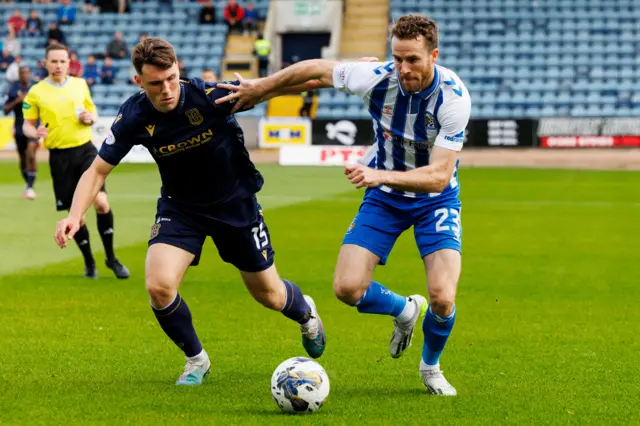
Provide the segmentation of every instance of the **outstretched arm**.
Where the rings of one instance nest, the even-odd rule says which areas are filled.
[[[252,80],[245,80],[240,76],[236,75],[241,84],[238,86],[226,84],[219,84],[218,87],[234,92],[216,100],[217,104],[232,102],[236,103],[231,112],[235,112],[246,106],[252,106],[258,103],[263,102],[274,97],[289,93],[299,93],[303,91],[334,87],[333,73],[336,66],[341,63],[335,61],[320,59],[312,59],[299,62],[275,73],[268,77]],[[378,58],[372,57],[362,57],[357,62],[375,62]]]
[[[258,103],[265,102],[275,97],[301,93],[307,91],[317,90],[321,88],[325,87],[320,80],[312,80],[311,81],[293,86],[286,87],[278,91],[268,93],[260,99]]]
[[[317,80],[321,83],[323,87],[333,87],[333,69],[340,62],[322,59],[314,59],[299,62],[281,70],[269,76],[255,81],[261,89],[268,92],[281,90],[285,88],[298,85],[313,80]]]

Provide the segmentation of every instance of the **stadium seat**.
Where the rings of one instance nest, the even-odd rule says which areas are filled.
[[[636,41],[640,39],[640,2],[631,0],[558,0],[536,4],[528,0],[464,0],[453,3],[445,0],[435,0],[426,3],[418,0],[390,0],[390,23],[407,13],[417,12],[433,17],[438,21],[440,32],[440,64],[451,68],[466,82],[474,101],[472,115],[478,117],[500,117],[565,115],[590,117],[603,116],[632,116],[640,111],[640,97],[636,95],[629,99],[630,107],[617,102],[619,94],[640,92],[640,50]],[[329,117],[333,102],[321,97],[318,115]],[[495,90],[501,90],[494,96],[486,95]],[[535,96],[525,96],[518,93],[535,93]],[[476,93],[475,87],[483,92]]]

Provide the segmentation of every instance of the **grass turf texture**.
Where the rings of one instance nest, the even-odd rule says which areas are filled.
[[[392,323],[389,317],[361,315],[337,301],[331,291],[332,274],[341,240],[357,208],[362,193],[351,189],[338,168],[288,168],[261,166],[267,182],[260,197],[275,249],[279,271],[315,298],[328,334],[328,349],[320,360],[331,378],[331,392],[326,405],[317,414],[303,418],[281,414],[269,395],[269,381],[274,368],[286,358],[304,354],[297,325],[253,302],[234,269],[220,261],[211,240],[207,240],[201,266],[189,270],[180,292],[191,308],[199,335],[212,360],[212,373],[202,387],[187,389],[173,386],[185,363],[179,350],[165,337],[152,315],[144,288],[144,256],[160,182],[154,165],[121,165],[107,181],[115,216],[117,255],[131,269],[132,279],[118,282],[104,266],[92,209],[87,218],[101,278],[95,281],[83,279],[81,255],[73,243],[65,250],[57,249],[52,239],[55,223],[63,214],[56,214],[47,167],[41,164],[36,189],[40,197],[33,203],[19,199],[23,185],[14,162],[1,162],[0,167],[0,237],[3,249],[0,258],[0,382],[0,424],[120,423],[145,424],[184,422],[195,424],[281,423],[286,424],[415,424],[438,420],[450,424],[543,424],[634,423],[640,393],[637,376],[640,289],[637,280],[638,238],[640,234],[640,173],[496,169],[462,169],[463,272],[459,287],[457,322],[441,363],[446,375],[459,392],[456,398],[428,397],[417,373],[422,337],[418,331],[412,348],[398,361],[387,356]],[[375,278],[400,294],[425,293],[424,274],[411,232],[399,239],[386,267],[377,269]]]

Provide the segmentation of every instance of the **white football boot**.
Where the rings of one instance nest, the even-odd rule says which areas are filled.
[[[210,373],[211,364],[208,356],[205,352],[204,356],[191,360],[187,359],[183,374],[179,378],[175,384],[179,386],[194,386],[201,385],[204,379]]]
[[[431,366],[426,365],[422,360],[420,366],[420,374],[423,382],[429,393],[442,396],[456,396],[457,393],[454,387],[447,381],[442,372],[439,365]]]
[[[413,317],[409,320],[405,322],[400,322],[394,317],[394,323],[395,327],[391,338],[389,350],[391,358],[399,358],[411,345],[415,326],[418,321],[426,312],[428,308],[428,304],[426,298],[420,295],[412,295],[407,298],[407,303],[414,303],[416,308]]]

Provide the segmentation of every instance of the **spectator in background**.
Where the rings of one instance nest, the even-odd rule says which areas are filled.
[[[101,10],[97,4],[96,0],[85,0],[83,7],[83,11],[87,13],[97,13]]]
[[[242,33],[243,29],[243,25],[242,21],[244,17],[244,10],[241,6],[237,4],[236,0],[229,0],[224,10],[224,18],[228,26],[228,32],[230,35],[233,31]]]
[[[6,72],[6,71],[9,66],[14,60],[14,58],[10,53],[6,47],[3,47],[2,54],[2,56],[0,56],[0,69],[2,72]]]
[[[110,57],[106,57],[100,73],[101,83],[107,85],[111,85],[115,83],[116,73],[117,75],[117,70],[113,67],[112,63],[112,59]]]
[[[72,52],[70,56],[68,73],[70,76],[77,77],[82,77],[83,75],[83,66],[79,59],[77,54],[76,52]]]
[[[130,11],[130,2],[126,0],[96,0],[96,4],[99,8],[102,13],[118,13],[122,14]]]
[[[130,1],[128,0],[117,0],[118,8],[118,13],[121,14],[130,12]]]
[[[13,32],[16,35],[20,35],[26,28],[26,21],[22,15],[19,9],[15,9],[12,16],[7,21],[9,29],[9,32]]]
[[[43,61],[36,61],[35,68],[35,69],[32,75],[32,79],[37,82],[47,77],[47,71],[44,66],[42,62]]]
[[[115,32],[114,37],[109,43],[106,48],[105,53],[105,57],[120,58],[126,58],[128,55],[128,51],[127,46],[123,39],[121,32]]]
[[[187,68],[186,68],[183,60],[179,58],[178,63],[179,73],[180,73],[179,77],[183,79],[189,78],[188,77],[188,72]]]
[[[215,9],[213,5],[213,0],[208,0],[205,5],[201,8],[200,13],[199,24],[216,24],[216,18]]]
[[[217,81],[217,77],[213,69],[207,68],[201,71],[201,79],[206,82],[215,82]]]
[[[7,68],[5,76],[8,82],[12,83],[19,80],[19,71],[22,64],[22,56],[16,56],[14,60]]]
[[[139,39],[138,43],[143,43],[148,37],[148,33],[144,32],[139,35]]]
[[[57,11],[58,25],[70,25],[74,23],[76,16],[76,9],[75,5],[71,4],[70,0],[62,0],[62,4],[58,7]]]
[[[16,37],[13,31],[9,31],[3,44],[3,48],[8,50],[12,56],[16,56],[20,54],[21,46],[20,41]]]
[[[52,40],[61,44],[66,45],[66,39],[64,34],[58,26],[57,23],[51,23],[48,30],[47,39],[47,41],[48,39],[47,46]]]
[[[90,88],[98,82],[99,76],[98,68],[95,56],[91,55],[87,58],[87,63],[84,69],[83,76],[87,83]]]
[[[311,117],[311,111],[313,104],[313,98],[315,94],[313,90],[309,90],[301,93],[301,95],[303,100],[303,104],[299,112],[300,117]]]
[[[37,36],[41,36],[43,33],[43,24],[36,10],[31,10],[29,17],[26,22],[26,27],[27,35],[32,37]]]
[[[257,32],[257,24],[259,20],[258,12],[254,8],[253,1],[248,1],[245,11],[244,23],[245,27],[245,31],[246,31],[253,35]]]
[[[258,59],[259,77],[266,77],[268,74],[269,60],[269,56],[271,49],[271,45],[269,41],[264,39],[262,34],[258,34],[256,41],[254,43],[254,48],[253,55]]]

